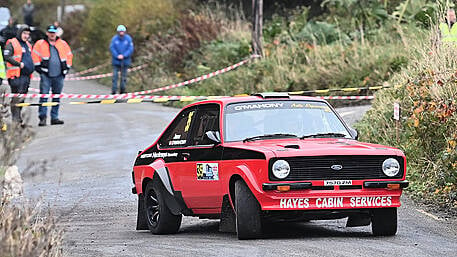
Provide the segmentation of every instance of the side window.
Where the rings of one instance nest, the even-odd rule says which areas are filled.
[[[195,119],[196,110],[193,107],[192,109],[183,111],[163,135],[159,141],[160,148],[168,148],[181,147],[189,145],[189,140],[188,136],[190,132]]]
[[[207,131],[219,131],[219,117],[220,109],[219,105],[215,104],[208,105],[199,107],[198,113],[195,122],[195,129],[191,135],[191,145],[210,145],[214,143],[205,135]]]

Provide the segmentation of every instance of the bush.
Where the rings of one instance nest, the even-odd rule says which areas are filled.
[[[62,256],[62,250],[61,246],[62,242],[63,231],[56,226],[55,220],[49,209],[41,208],[40,204],[28,204],[23,198],[13,202],[11,200],[14,195],[21,193],[22,185],[17,183],[21,178],[11,176],[5,177],[8,167],[14,164],[17,156],[27,140],[29,140],[33,135],[30,130],[21,128],[13,125],[5,132],[0,132],[0,238],[0,255],[3,256]],[[7,174],[12,176],[12,173]]]
[[[111,39],[116,33],[116,26],[123,23],[127,28],[129,33],[133,38],[134,42],[137,47],[147,40],[153,35],[164,33],[174,24],[181,9],[188,5],[183,1],[173,0],[160,1],[160,0],[139,1],[133,0],[116,0],[110,2],[108,6],[105,1],[99,1],[92,6],[88,14],[87,19],[83,25],[80,38],[82,47],[84,47],[84,57],[81,61],[89,66],[99,64],[101,60],[109,60],[110,54],[108,49]]]
[[[360,131],[361,139],[373,142],[396,146],[405,151],[408,161],[408,179],[412,181],[409,190],[414,198],[423,202],[440,206],[445,210],[457,211],[457,108],[455,101],[457,97],[457,62],[454,55],[455,47],[442,46],[438,48],[431,48],[422,42],[416,42],[416,54],[410,56],[411,64],[393,77],[391,83],[404,85],[396,89],[385,90],[378,93],[371,109],[357,126]],[[396,128],[395,123],[392,119],[394,102],[400,103],[402,109],[401,122],[398,141],[396,139]]]
[[[61,247],[63,234],[62,230],[57,228],[53,217],[50,212],[45,213],[41,210],[39,205],[33,205],[23,204],[17,205],[2,199],[0,207],[0,251],[2,256],[15,256],[19,257],[34,256],[62,256],[62,249]]]

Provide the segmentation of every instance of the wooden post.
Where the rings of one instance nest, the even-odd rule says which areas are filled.
[[[65,0],[61,0],[61,4],[60,17],[59,22],[62,22],[64,18],[65,11],[65,7],[66,3],[65,5]]]
[[[397,145],[399,142],[399,132],[400,114],[400,104],[397,102],[395,102],[394,105],[394,117],[393,117],[395,121],[396,135],[396,139]]]
[[[263,0],[252,0],[252,13],[253,11],[252,20],[252,46],[253,54],[264,56],[263,55],[262,41],[263,35],[262,37],[263,21]]]

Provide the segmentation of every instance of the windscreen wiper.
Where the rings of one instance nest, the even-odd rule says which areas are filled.
[[[344,139],[347,135],[340,133],[335,133],[332,132],[328,133],[320,133],[305,135],[300,138],[300,139],[311,138],[322,138],[331,137],[335,137],[339,138],[340,137],[344,137]]]
[[[250,137],[243,139],[243,142],[252,141],[261,139],[266,138],[283,137],[298,137],[297,135],[291,134],[275,133],[277,134],[269,134],[261,135]]]

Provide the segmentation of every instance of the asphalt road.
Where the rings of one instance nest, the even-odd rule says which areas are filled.
[[[180,232],[175,235],[160,236],[135,231],[136,213],[136,198],[131,192],[131,170],[137,151],[149,146],[179,110],[145,102],[141,104],[91,105],[62,105],[60,118],[66,123],[62,126],[37,127],[37,107],[29,107],[30,123],[36,131],[36,136],[24,149],[18,162],[25,181],[25,194],[30,197],[40,198],[54,209],[61,227],[65,229],[64,256],[457,256],[457,223],[423,211],[406,197],[402,199],[404,204],[399,210],[399,231],[395,237],[372,237],[370,227],[345,228],[345,220],[327,221],[314,221],[306,223],[273,224],[268,228],[267,239],[248,241],[238,241],[235,234],[218,233],[218,221],[184,217]],[[108,93],[109,89],[92,82],[66,82],[64,93]],[[369,107],[348,108],[337,109],[343,117],[352,123],[360,117]],[[36,174],[24,170],[30,163],[44,163],[47,169]]]

